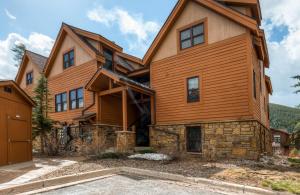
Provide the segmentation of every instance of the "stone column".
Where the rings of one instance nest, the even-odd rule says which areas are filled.
[[[135,137],[136,138],[135,132],[129,131],[118,131],[116,132],[117,136],[116,140],[117,138],[116,146],[117,152],[125,153],[132,152],[133,152],[136,144],[135,141],[136,141]]]

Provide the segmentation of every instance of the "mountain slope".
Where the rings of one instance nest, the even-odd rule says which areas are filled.
[[[281,128],[288,129],[289,132],[292,132],[295,126],[299,121],[300,123],[300,109],[281,105],[275,104],[270,103],[270,118],[271,128]]]

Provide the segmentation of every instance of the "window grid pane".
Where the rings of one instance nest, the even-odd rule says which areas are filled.
[[[205,42],[204,33],[204,23],[202,23],[195,26],[191,27],[188,29],[184,30],[180,32],[180,44],[181,49],[184,49],[192,47],[196,45],[197,45],[201,44]]]
[[[195,78],[189,78],[188,80],[188,84],[187,82],[188,86],[187,86],[188,88],[188,102],[194,102],[199,101],[199,78],[197,77],[193,77]]]

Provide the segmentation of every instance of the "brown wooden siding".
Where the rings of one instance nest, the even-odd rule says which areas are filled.
[[[260,122],[265,126],[269,128],[269,122],[267,110],[267,107],[269,99],[269,95],[267,91],[264,77],[263,73],[262,64],[260,64],[256,51],[251,44],[251,62],[250,66],[252,70],[251,69],[251,74],[253,70],[254,70],[256,74],[256,92],[257,96],[255,100],[253,94],[253,90],[252,93],[251,99],[253,112],[254,118]],[[251,89],[253,89],[253,83],[251,78]],[[262,90],[260,90],[260,83],[261,82],[262,82]],[[260,78],[260,74],[261,76],[261,81],[260,82]]]
[[[101,99],[101,107],[100,105],[101,111],[101,117],[100,122],[106,124],[123,126],[122,109],[122,101],[121,96],[109,95],[107,96],[102,96]],[[128,97],[128,108],[127,106],[128,114],[128,125],[130,126],[139,117],[139,113],[137,108],[134,104],[130,104],[130,97]]]
[[[86,63],[76,66],[71,67],[67,69],[62,73],[52,77],[48,78],[48,82],[50,93],[50,103],[52,110],[49,114],[50,118],[56,121],[65,122],[72,122],[72,119],[81,116],[82,110],[87,107],[93,103],[93,92],[88,91],[84,89],[86,84],[92,77],[95,73],[97,69],[96,61],[93,60]],[[79,88],[83,86],[84,92],[84,108],[72,110],[69,109],[69,92],[70,90]],[[63,112],[55,112],[55,95],[63,92],[67,92],[68,102],[68,107],[67,111]],[[87,111],[89,112],[96,112],[96,107],[95,105]]]
[[[8,160],[8,152],[9,154],[7,139],[8,141],[8,134],[7,130],[8,126],[7,122],[8,116],[12,117],[16,117],[16,115],[18,115],[19,119],[23,121],[27,122],[29,135],[27,135],[31,138],[31,127],[32,109],[31,105],[28,104],[22,96],[17,93],[13,87],[13,91],[11,94],[4,92],[4,91],[3,87],[0,87],[0,166],[2,165],[6,165]],[[26,159],[23,160],[32,160],[31,146],[29,145],[28,153],[24,154],[26,155]],[[23,157],[25,155],[23,154],[19,154]]]
[[[245,34],[193,50],[186,52],[182,52],[175,56],[158,61],[151,64],[151,83],[152,87],[156,92],[156,120],[158,124],[167,123],[174,123],[193,122],[205,120],[234,120],[246,118],[252,118],[249,106],[249,77],[248,70],[249,62],[247,56],[249,51],[248,44],[248,34]],[[200,91],[200,102],[192,103],[187,103],[186,90],[186,78],[199,75],[201,88]]]

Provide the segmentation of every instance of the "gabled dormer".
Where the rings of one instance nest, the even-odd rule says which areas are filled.
[[[32,97],[33,95],[33,91],[42,73],[47,60],[47,57],[41,55],[28,50],[26,50],[22,59],[17,75],[15,79],[16,83]]]
[[[222,3],[226,6],[231,8],[237,11],[254,19],[257,21],[258,25],[261,25],[262,16],[261,11],[260,4],[259,0],[216,0],[221,3]]]

